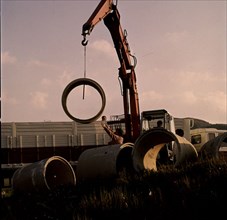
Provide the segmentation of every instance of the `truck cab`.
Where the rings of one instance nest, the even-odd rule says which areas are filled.
[[[158,121],[161,121],[162,123],[162,128],[163,128],[174,133],[175,133],[175,126],[173,117],[164,109],[159,109],[161,110],[155,110],[143,111],[141,114],[141,133],[154,128],[157,128]]]

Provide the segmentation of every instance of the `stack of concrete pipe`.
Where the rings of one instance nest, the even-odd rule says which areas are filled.
[[[106,179],[116,177],[122,170],[140,172],[146,170],[158,170],[158,164],[162,158],[161,152],[166,146],[171,146],[172,155],[167,159],[168,163],[172,163],[172,165],[177,166],[184,164],[190,161],[195,161],[198,157],[197,151],[191,143],[184,138],[177,135],[164,129],[153,129],[144,133],[137,139],[135,143],[128,143],[104,146],[85,150],[79,157],[75,174],[73,169],[68,161],[61,157],[56,156],[25,166],[14,173],[13,178],[13,188],[17,191],[42,191],[51,190],[61,185],[76,185],[76,179],[79,181],[85,181],[97,179]]]
[[[144,133],[136,140],[135,144],[130,143],[126,143],[122,145],[116,145],[106,146],[98,148],[89,149],[83,152],[80,156],[78,160],[77,171],[77,176],[78,180],[88,180],[98,178],[107,178],[117,176],[119,172],[125,168],[130,170],[132,169],[137,172],[140,172],[144,170],[158,170],[157,166],[157,162],[159,159],[161,150],[167,145],[172,145],[172,155],[170,155],[171,159],[168,160],[175,166],[182,165],[190,161],[195,161],[198,157],[197,151],[193,145],[188,141],[186,139],[164,129],[154,129],[148,131]]]

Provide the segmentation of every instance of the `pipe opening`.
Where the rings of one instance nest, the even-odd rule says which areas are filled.
[[[74,80],[67,85],[63,92],[62,97],[62,106],[64,111],[68,117],[77,122],[85,124],[88,123],[90,123],[98,119],[101,115],[104,110],[106,103],[106,99],[104,91],[100,85],[98,83],[91,79],[87,78],[81,78]],[[68,95],[77,87],[82,86],[84,86],[87,85],[95,89],[99,94],[101,98],[102,102],[100,108],[100,109],[97,114],[90,118],[84,119],[78,118],[72,115],[69,110],[67,104]]]
[[[121,150],[118,155],[117,158],[116,163],[116,167],[117,173],[119,173],[125,170],[127,172],[129,172],[133,170],[132,159],[131,155],[132,153],[132,148],[130,147],[126,147],[122,149]]]
[[[148,131],[144,133],[136,140],[133,152],[133,164],[136,171],[147,169],[152,170],[157,170],[157,166],[162,164],[166,164],[170,162],[171,162],[170,158],[168,154],[168,150],[172,150],[172,141],[175,141],[176,139],[174,135],[166,130],[162,129],[154,129]]]
[[[49,189],[53,189],[59,186],[64,185],[69,185],[75,182],[75,177],[72,172],[72,168],[69,165],[69,164],[62,160],[53,160],[48,163],[46,167],[45,177],[46,183]]]
[[[184,138],[164,129],[153,129],[143,133],[136,141],[132,154],[133,162],[133,166],[136,171],[143,171],[144,169],[153,170],[157,170],[160,165],[166,165],[172,164],[175,166],[182,165],[190,161],[197,159],[198,155],[196,150],[192,144]]]

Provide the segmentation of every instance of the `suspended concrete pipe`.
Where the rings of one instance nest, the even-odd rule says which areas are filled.
[[[76,179],[74,171],[69,162],[63,158],[59,156],[54,156],[47,159],[42,160],[25,166],[15,171],[15,172],[12,178],[12,184],[14,191],[27,192],[43,192],[54,189],[59,186],[74,185],[76,184]]]
[[[145,170],[153,170],[157,171],[158,167],[158,164],[167,164],[171,163],[175,166],[182,165],[189,161],[193,161],[197,159],[198,155],[196,150],[194,146],[186,139],[164,129],[153,129],[143,133],[136,141],[132,153],[132,160],[134,169],[138,172]],[[167,154],[171,151],[171,157]]]
[[[106,103],[106,99],[105,94],[102,88],[98,83],[91,79],[87,78],[79,78],[69,83],[64,90],[62,96],[62,106],[64,111],[67,115],[68,117],[77,122],[85,124],[88,123],[90,123],[98,119],[101,115],[104,110]],[[73,116],[69,111],[67,105],[67,99],[70,92],[77,87],[83,85],[88,85],[92,87],[97,90],[100,95],[102,100],[102,104],[100,109],[98,113],[94,116],[90,118],[86,119],[80,119]]]
[[[210,158],[216,159],[220,159],[220,156],[223,152],[223,156],[225,156],[224,153],[225,152],[227,153],[227,132],[224,133],[207,142],[203,145],[200,151],[200,157],[203,159],[212,159]],[[224,151],[221,150],[225,148],[225,151]]]
[[[83,181],[100,178],[101,179],[109,178],[117,176],[122,169],[133,169],[131,158],[131,155],[133,147],[133,143],[125,143],[121,145],[120,144],[104,146],[105,147],[99,147],[86,150],[81,154],[78,160],[77,169],[77,173],[76,173],[78,181]]]

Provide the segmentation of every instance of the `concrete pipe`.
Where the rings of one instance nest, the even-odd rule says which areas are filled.
[[[106,99],[105,94],[102,88],[98,83],[91,79],[87,78],[79,78],[69,83],[64,90],[62,96],[62,106],[64,111],[67,115],[68,117],[77,122],[85,124],[88,123],[90,123],[98,119],[101,115],[104,110],[106,103]],[[77,87],[82,85],[88,85],[92,87],[97,90],[100,95],[102,100],[102,104],[100,109],[98,113],[94,116],[88,119],[80,119],[73,116],[69,111],[67,105],[67,99],[70,92]]]
[[[63,158],[59,156],[55,156],[27,165],[17,170],[16,170],[12,178],[12,184],[14,191],[35,192],[41,192],[51,190],[59,186],[66,185],[76,185],[76,179],[74,171],[69,162]]]
[[[158,165],[167,164],[171,163],[176,166],[181,165],[189,161],[197,159],[198,155],[196,150],[192,144],[184,138],[177,135],[164,129],[153,129],[143,133],[136,141],[132,153],[132,157],[133,165],[134,169],[138,172],[145,170],[145,169],[150,170],[157,170]]]
[[[223,154],[224,159],[227,159],[227,154],[226,156],[227,148],[227,132],[224,133],[207,142],[203,145],[200,151],[200,157],[203,159],[212,159],[210,158],[219,159],[221,154],[222,156]]]
[[[89,149],[83,152],[80,156],[78,160],[77,169],[77,175],[78,181],[82,181],[91,179],[104,178],[109,178],[117,176],[124,168],[128,169],[132,169],[131,152],[132,154],[133,144],[131,143],[126,143],[122,145],[119,144]]]

